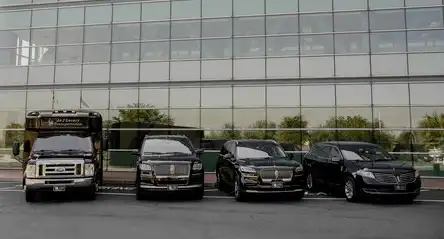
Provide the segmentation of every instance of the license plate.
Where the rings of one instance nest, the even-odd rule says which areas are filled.
[[[275,188],[283,188],[283,183],[281,182],[272,182],[272,187]]]
[[[66,188],[64,187],[66,186],[54,186],[53,189],[54,192],[64,192]]]
[[[178,189],[178,186],[176,185],[168,185],[167,188],[168,191],[174,191]]]
[[[405,191],[406,189],[406,185],[396,185],[395,188],[395,190],[401,191]]]

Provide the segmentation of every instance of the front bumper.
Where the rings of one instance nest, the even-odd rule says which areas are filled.
[[[419,195],[421,190],[422,183],[420,178],[418,178],[413,182],[405,184],[405,190],[396,190],[397,184],[388,184],[380,183],[374,180],[365,178],[360,178],[362,179],[358,180],[358,185],[360,189],[360,192],[366,195],[375,196],[411,196],[415,197]]]
[[[143,173],[140,176],[140,182],[139,186],[143,191],[164,192],[175,192],[173,191],[182,192],[191,191],[203,189],[204,185],[204,172],[200,173],[194,173],[189,176],[167,177],[156,177],[151,174],[147,174]],[[173,186],[174,190],[170,187]]]
[[[26,178],[25,181],[25,191],[53,191],[54,186],[61,186],[65,187],[66,191],[77,190],[88,189],[94,186],[94,177],[89,177],[85,178],[74,178],[52,179],[48,179]]]
[[[291,178],[293,179],[283,182],[283,188],[274,188],[271,183],[265,183],[260,180],[254,180],[248,177],[242,177],[241,182],[242,180],[242,187],[241,191],[246,193],[257,194],[279,194],[305,192],[305,177],[302,175]]]

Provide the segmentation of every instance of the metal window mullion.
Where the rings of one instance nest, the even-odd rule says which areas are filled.
[[[370,0],[368,0],[367,3],[367,18],[368,22],[367,24],[369,37],[368,35],[369,43],[368,41],[369,47],[369,54],[370,60],[369,58],[370,68],[370,82],[369,80],[370,88],[370,94],[371,103],[370,101],[371,109],[371,116],[372,128],[371,135],[372,141],[376,141],[375,136],[375,130],[374,113],[373,94],[373,84],[372,75],[373,77],[372,68],[372,48],[371,31],[371,27],[370,10],[371,12],[370,5]],[[377,142],[373,142],[371,143],[375,143]]]
[[[301,126],[303,121],[302,114],[303,114],[302,109],[302,91],[301,76],[302,78],[301,71],[302,71],[301,66],[301,23],[300,18],[301,20],[300,7],[300,1],[297,2],[298,14],[297,18],[298,20],[298,26],[297,24],[298,30],[298,37],[297,35],[298,43],[298,56],[299,60],[298,63],[299,73],[298,71],[299,77],[299,119],[300,117],[299,127]],[[301,142],[300,143],[302,147],[303,143],[303,139],[302,135],[303,135],[302,131],[299,131],[301,135],[300,140],[301,138]]]
[[[54,84],[55,86],[57,63],[57,53],[59,45],[58,38],[59,38],[58,33],[59,35],[59,24],[58,26],[59,18],[59,14],[60,8],[56,8],[56,27],[55,43],[56,43],[54,47],[54,61],[53,78],[52,97],[52,107],[50,108],[54,109],[55,105],[56,98]]]
[[[115,4],[111,3],[111,13],[110,32],[110,36],[109,45],[110,43],[109,58],[108,62],[109,64],[109,68],[108,73],[109,71],[108,78],[109,76],[108,83],[107,87],[108,89],[108,121],[110,120],[111,108],[111,85],[112,65],[112,58],[113,46],[112,42],[114,31],[113,23],[114,13],[114,5]],[[108,164],[107,162],[105,171],[107,171],[109,166],[109,162]],[[110,128],[109,126],[107,130],[108,131],[107,134],[109,134]]]
[[[337,77],[336,74],[336,46],[335,42],[336,38],[335,27],[335,17],[336,15],[334,7],[334,1],[332,1],[332,19],[333,45],[333,66],[334,74],[333,78],[334,98],[334,102],[335,116],[334,114],[335,122],[335,129],[336,127],[335,134],[335,140],[338,140],[337,137],[339,133],[337,129],[338,127],[338,116],[337,97],[336,78]]]
[[[203,35],[203,18],[202,20],[203,14],[203,1],[205,0],[200,0],[200,37],[199,41],[200,47],[200,53],[199,66],[200,64],[199,73],[200,71],[199,78],[200,85],[199,88],[199,128],[203,128],[202,125],[202,68],[203,48],[203,39],[202,41]]]
[[[34,11],[30,11],[30,24],[29,37],[30,41],[29,56],[31,56],[31,49],[33,49],[32,42],[32,23]],[[32,58],[30,59],[29,60],[27,68],[26,66],[27,71],[26,76],[26,85],[28,85],[29,84],[30,68]],[[25,117],[28,107],[28,94],[29,90],[30,89],[26,88],[25,95]]]
[[[80,84],[83,84],[83,73],[84,63],[83,58],[84,60],[85,44],[85,39],[86,25],[85,27],[86,19],[86,8],[84,5],[83,9],[84,11],[83,21],[83,25],[84,23],[82,30],[82,44],[83,42],[82,48],[81,59],[80,80]],[[79,108],[82,108],[83,94],[83,88],[81,88],[80,91],[80,97]]]
[[[231,22],[232,28],[231,34],[232,48],[232,54],[231,59],[232,63],[231,76],[231,81],[234,81],[235,73],[235,46],[234,31],[235,23],[234,25],[235,17],[234,19],[235,5],[235,0],[231,0],[232,4]],[[234,119],[235,121],[234,113],[235,115],[234,104],[235,104],[234,97],[235,92],[234,91],[234,84],[231,84],[231,89],[232,93],[231,98],[232,103],[231,108],[231,130],[233,135],[234,133],[235,124]]]
[[[140,8],[139,15],[139,37],[138,62],[138,77],[137,94],[138,92],[137,99],[137,105],[139,109],[140,107],[140,95],[141,91],[140,87],[141,75],[141,71],[142,63],[141,65],[142,53],[142,28],[143,24],[141,23],[142,19],[143,9],[143,3],[139,3]]]
[[[171,74],[172,76],[171,71],[172,61],[171,63],[172,55],[172,40],[171,42],[172,34],[172,12],[173,14],[172,7],[173,9],[172,1],[169,1],[169,9],[170,13],[169,20],[169,51],[168,66],[169,64],[168,73],[168,109],[167,111],[168,117],[172,118],[171,117]]]
[[[265,55],[264,64],[264,73],[265,75],[264,80],[265,86],[264,84],[265,112],[265,126],[267,129],[269,124],[268,119],[268,73],[267,69],[268,65],[268,47],[267,40],[268,42],[267,22],[268,16],[266,16],[267,9],[266,4],[266,0],[263,0],[264,8],[264,15],[265,13],[264,20],[264,49],[264,57]],[[267,135],[268,131],[267,132],[266,130],[265,135]]]

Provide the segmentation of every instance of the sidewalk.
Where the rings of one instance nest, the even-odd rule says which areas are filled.
[[[104,184],[108,186],[133,186],[135,182],[135,171],[105,171],[104,174]],[[0,181],[22,181],[21,171],[16,169],[0,169]],[[435,189],[444,190],[444,178],[422,178],[423,189]],[[205,173],[205,186],[215,186],[216,178],[214,173]]]

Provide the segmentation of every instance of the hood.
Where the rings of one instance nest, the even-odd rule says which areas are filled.
[[[243,166],[249,166],[249,165],[257,167],[274,166],[296,167],[300,166],[301,165],[297,162],[286,159],[276,158],[278,159],[242,159],[238,160],[239,164]]]
[[[45,163],[51,164],[53,160],[54,161],[68,161],[66,162],[75,161],[85,161],[85,163],[88,163],[93,161],[94,160],[90,157],[86,157],[70,156],[63,157],[57,156],[51,157],[47,156],[43,157],[39,156],[41,157],[34,157],[29,159],[28,163],[36,163],[38,160],[39,164],[47,164]]]
[[[377,172],[388,172],[393,173],[394,171],[402,173],[414,170],[414,169],[411,165],[404,162],[396,161],[361,161],[357,163],[359,167],[363,168],[367,168],[370,170],[368,171]]]
[[[200,159],[195,155],[169,155],[163,156],[155,155],[151,155],[149,156],[143,156],[141,159],[141,161],[175,161],[192,162]]]

